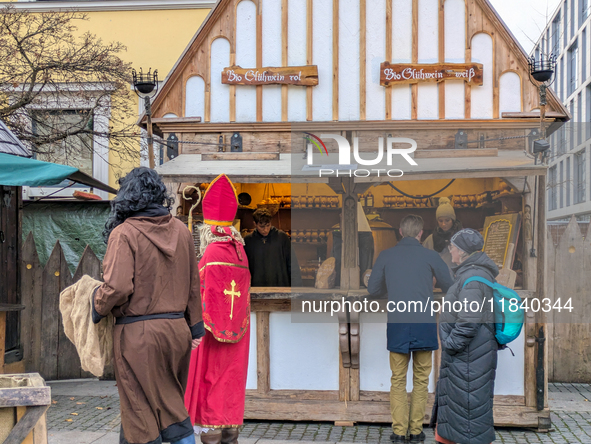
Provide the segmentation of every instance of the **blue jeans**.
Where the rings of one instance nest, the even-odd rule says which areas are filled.
[[[184,438],[178,441],[176,441],[170,444],[196,444],[194,435],[190,435],[190,436]]]

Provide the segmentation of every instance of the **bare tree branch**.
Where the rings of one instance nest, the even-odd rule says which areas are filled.
[[[119,57],[127,48],[119,42],[106,43],[91,33],[77,34],[76,22],[88,19],[86,15],[76,12],[57,12],[33,13],[8,6],[0,9],[0,116],[22,141],[27,142],[34,152],[47,155],[58,149],[68,157],[79,155],[81,145],[87,145],[88,150],[104,152],[105,146],[96,147],[97,140],[116,152],[121,159],[137,160],[139,153],[138,146],[140,131],[133,119],[137,115],[132,98],[130,66]],[[94,124],[98,117],[110,123],[102,128]],[[71,117],[73,109],[80,111],[75,118]],[[73,138],[79,138],[77,143],[69,143]]]

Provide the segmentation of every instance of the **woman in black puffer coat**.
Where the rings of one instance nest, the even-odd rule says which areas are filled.
[[[456,279],[454,284],[448,291],[445,300],[450,302],[467,300],[468,308],[473,301],[473,309],[464,310],[457,312],[446,307],[440,316],[441,365],[432,421],[437,423],[436,438],[443,442],[452,442],[460,444],[488,444],[495,440],[493,413],[494,384],[497,362],[498,345],[494,333],[494,315],[491,309],[492,289],[480,282],[470,282],[464,288],[464,283],[469,277],[478,276],[493,282],[499,271],[494,262],[482,250],[484,242],[482,237],[476,230],[464,229],[455,234],[451,240],[450,250],[453,262],[458,265],[454,268]],[[476,309],[476,302],[480,306],[484,303],[482,311]]]

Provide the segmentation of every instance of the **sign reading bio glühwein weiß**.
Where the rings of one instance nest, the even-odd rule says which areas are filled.
[[[448,63],[426,64],[392,64],[388,62],[383,62],[380,67],[380,84],[383,86],[389,86],[395,84],[407,84],[429,82],[439,82],[447,80],[462,80],[470,84],[478,86],[483,85],[483,65],[476,63]]]
[[[313,86],[318,85],[318,71],[316,65],[309,65],[305,66],[274,67],[252,68],[243,68],[236,66],[225,68],[222,72],[222,83],[233,85],[257,85],[280,84],[307,86]]]

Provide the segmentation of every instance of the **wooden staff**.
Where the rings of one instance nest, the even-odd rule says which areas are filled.
[[[189,185],[183,189],[182,195],[185,200],[192,200],[192,198],[190,198],[186,197],[185,193],[187,190],[194,189],[196,190],[198,194],[198,198],[196,203],[195,204],[191,206],[188,217],[188,226],[189,230],[191,233],[193,232],[192,215],[193,210],[197,207],[200,202],[201,198],[201,193],[199,188],[191,185]]]

